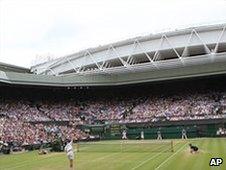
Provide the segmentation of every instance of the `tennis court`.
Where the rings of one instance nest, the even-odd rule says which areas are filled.
[[[226,163],[224,163],[219,167],[209,167],[210,158],[215,157],[220,157],[226,160],[226,138],[202,138],[204,139],[180,140],[173,140],[173,153],[171,150],[171,141],[165,140],[161,141],[161,142],[153,140],[135,141],[104,141],[92,143],[83,143],[79,145],[79,152],[77,152],[75,162],[76,166],[76,170],[142,170],[181,170],[187,170],[214,169],[218,170],[226,169]],[[38,155],[36,151],[6,156],[0,156],[0,170],[63,170],[68,169],[68,161],[65,153],[51,153],[47,155]],[[190,154],[188,144],[191,143],[199,147],[200,151],[198,154]]]

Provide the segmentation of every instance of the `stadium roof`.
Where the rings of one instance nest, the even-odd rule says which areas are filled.
[[[186,66],[185,60],[190,57],[197,56],[197,58],[201,55],[212,55],[214,59],[214,54],[224,51],[226,51],[226,38],[225,23],[220,25],[205,26],[199,27],[194,27],[181,30],[177,30],[163,33],[153,34],[146,36],[138,37],[94,48],[87,49],[79,52],[47,62],[40,64],[31,67],[31,71],[37,74],[56,75],[81,74],[117,74],[138,71],[136,68],[143,72],[142,65],[146,70],[148,65],[149,69],[152,70],[160,69],[168,65],[166,62],[163,66],[161,62],[165,60],[169,63],[174,59],[178,60],[177,64]],[[200,61],[196,60],[196,62],[203,62],[203,57]]]
[[[61,76],[43,75],[39,75],[23,73],[0,71],[0,82],[16,85],[25,85],[44,86],[67,87],[92,86],[112,86],[132,84],[161,81],[165,80],[182,79],[186,78],[207,76],[214,75],[219,75],[223,74],[226,75],[226,53],[224,53],[218,56],[218,62],[209,63],[198,65],[191,65],[187,67],[167,68],[159,70],[153,71],[148,70],[141,72],[130,72],[126,74],[108,75],[99,74],[91,75],[88,74],[84,76],[79,74],[73,75]]]
[[[226,74],[226,24],[218,25],[198,27],[191,28],[152,35],[142,37],[138,37],[115,43],[95,48],[89,49],[31,67],[31,73],[25,68],[8,65],[7,69],[0,70],[0,81],[11,84],[35,85],[52,86],[97,86],[120,85],[167,80],[191,77]]]
[[[26,73],[30,73],[30,69],[28,68],[18,66],[5,63],[0,62],[0,70],[3,71],[11,72]]]

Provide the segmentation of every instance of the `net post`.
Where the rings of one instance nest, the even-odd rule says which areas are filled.
[[[173,141],[172,139],[171,142],[171,151],[174,152]]]

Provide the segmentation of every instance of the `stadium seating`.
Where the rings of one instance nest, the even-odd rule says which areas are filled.
[[[15,142],[25,145],[34,144],[42,142],[48,142],[54,139],[54,135],[59,134],[65,138],[75,136],[79,139],[88,137],[88,135],[75,127],[84,124],[93,124],[107,121],[108,122],[118,122],[123,123],[157,121],[166,120],[171,121],[184,120],[207,119],[222,118],[226,117],[225,111],[226,101],[226,93],[211,91],[207,93],[185,93],[167,96],[159,95],[148,95],[148,94],[130,98],[119,98],[104,100],[98,99],[81,102],[75,100],[53,101],[47,99],[40,101],[30,101],[24,98],[19,100],[13,99],[1,99],[0,108],[0,132],[2,141]],[[52,122],[60,122],[62,121],[66,121],[70,123],[66,125],[51,123]]]

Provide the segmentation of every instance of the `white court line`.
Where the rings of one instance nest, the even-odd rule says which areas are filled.
[[[24,161],[20,163],[15,166],[11,167],[6,168],[8,169],[11,169],[20,168],[25,166],[31,164],[31,161]],[[91,160],[93,161],[96,161],[104,159],[108,157],[110,157],[117,154],[119,152],[108,155],[105,155],[101,157],[99,157],[95,159]],[[40,159],[38,160],[40,161],[50,158],[52,158],[56,156],[62,155],[64,154],[60,154],[58,155],[51,155],[51,156]]]
[[[13,169],[22,167],[30,164],[33,163],[33,161],[32,163],[29,159],[29,161],[24,161],[20,163],[16,164],[16,166],[6,168],[9,169]],[[54,158],[55,156],[59,156],[63,154],[58,154],[60,155],[51,155],[47,157],[37,159],[38,161],[42,161],[49,158]]]
[[[97,158],[91,161],[93,161],[93,162],[102,160],[109,157],[119,154],[119,152],[117,152],[115,153],[109,154],[102,157]]]
[[[14,164],[14,166],[12,167],[5,167],[5,169],[13,169],[24,166],[26,163],[31,162],[29,161],[22,161],[22,162]]]
[[[118,152],[114,153],[102,156],[103,157],[99,157],[90,161],[86,162],[88,161],[80,163],[79,166],[86,164],[90,162],[92,162],[99,161],[112,156],[119,154],[121,152]]]
[[[160,168],[162,166],[173,157],[181,151],[183,150],[181,149],[185,148],[183,147],[187,145],[187,141],[181,148],[176,151],[178,152],[176,152],[169,157],[157,167],[154,169],[156,170]]]
[[[140,167],[149,161],[153,159],[157,156],[168,150],[167,148],[167,150],[163,150],[163,151],[158,153],[143,161],[139,164],[131,169],[132,170],[134,170]],[[164,147],[162,146],[158,148]],[[177,144],[176,143],[176,145],[177,145]]]
[[[161,152],[156,154],[152,156],[148,159],[145,160],[139,164],[135,167],[130,170],[134,170],[140,167],[147,162],[153,159],[157,156],[161,154],[163,151]]]

